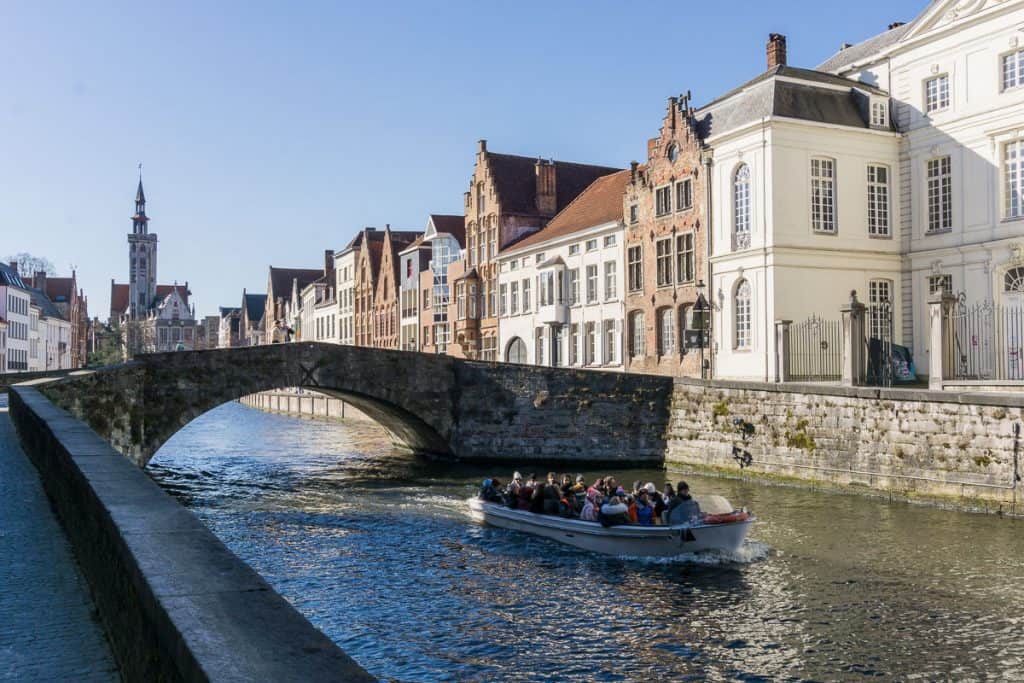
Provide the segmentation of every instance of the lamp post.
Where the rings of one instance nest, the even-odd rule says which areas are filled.
[[[706,286],[703,280],[699,280],[696,287],[698,294],[694,309],[699,315],[699,321],[698,325],[700,353],[701,379],[707,379],[706,372],[704,355],[705,339],[705,317],[708,307],[708,303],[703,293]]]

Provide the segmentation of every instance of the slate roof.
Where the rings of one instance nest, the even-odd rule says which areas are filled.
[[[786,117],[861,128],[870,128],[866,98],[859,91],[887,97],[887,92],[869,85],[818,71],[778,65],[697,110],[695,114],[704,138],[771,116]],[[848,89],[843,91],[821,86],[840,86]]]
[[[49,318],[65,319],[59,310],[51,300],[47,297],[45,293],[38,289],[32,288],[26,288],[30,294],[32,303],[40,308],[41,316]]]
[[[517,250],[609,222],[623,220],[623,196],[630,177],[630,170],[623,170],[597,179],[593,182],[541,230],[528,236],[516,243],[512,249]]]
[[[25,290],[29,289],[16,270],[5,264],[0,264],[0,285],[10,286]]]
[[[265,310],[267,294],[254,294],[246,293],[244,296],[244,305],[247,317],[250,322],[258,322],[262,320]]]
[[[522,215],[538,215],[536,197],[536,158],[488,152],[486,159],[503,212]],[[597,178],[621,170],[616,168],[559,161],[555,161],[556,213],[563,209]]]
[[[895,44],[911,30],[915,22],[910,22],[867,39],[837,52],[816,67],[818,71],[834,72],[839,71],[852,64],[869,58]]]
[[[437,231],[449,234],[456,238],[460,246],[465,246],[465,218],[461,215],[453,215],[431,214],[431,219]]]
[[[241,312],[241,309],[237,307],[219,307],[220,317],[224,318],[223,317]]]
[[[310,269],[282,268],[270,266],[270,287],[275,297],[291,297],[292,283],[297,278],[299,291],[311,283],[324,276],[323,269]]]

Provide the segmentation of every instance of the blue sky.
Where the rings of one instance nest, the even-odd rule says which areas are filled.
[[[525,0],[513,3],[447,2],[252,2],[94,3],[5,0],[0,8],[0,257],[23,250],[50,258],[62,276],[75,263],[93,315],[107,318],[110,279],[127,280],[127,249],[138,162],[143,162],[151,230],[159,234],[160,282],[189,280],[200,315],[240,301],[242,288],[264,291],[267,266],[318,267],[325,248],[340,248],[364,224],[423,229],[428,213],[460,213],[478,139],[487,137],[490,150],[626,167],[631,159],[644,160],[646,139],[656,134],[667,96],[690,89],[698,106],[764,70],[767,33],[787,34],[790,65],[812,67],[834,52],[842,41],[857,42],[922,11],[925,0],[865,0],[857,5],[803,1],[718,3]]]

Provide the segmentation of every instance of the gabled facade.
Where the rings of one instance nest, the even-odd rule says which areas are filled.
[[[399,285],[401,274],[399,269],[400,259],[399,254],[419,237],[415,231],[392,231],[388,225],[383,234],[379,270],[373,298],[371,314],[373,329],[373,346],[388,349],[399,349]]]
[[[70,337],[68,353],[70,368],[84,367],[86,360],[86,343],[88,331],[88,303],[83,291],[78,288],[76,273],[73,269],[70,277],[50,277],[44,272],[37,272],[31,280],[30,286],[43,292],[60,313],[61,317],[70,323]]]
[[[463,216],[434,214],[429,218],[423,241],[429,246],[428,265],[419,275],[419,302],[420,350],[429,353],[446,353],[451,336],[449,313],[451,294],[449,282],[450,265],[462,258],[465,239],[465,224]]]
[[[629,371],[660,374],[701,376],[701,357],[688,332],[701,326],[702,315],[694,313],[700,292],[697,286],[706,280],[707,238],[706,201],[707,176],[703,146],[689,95],[670,98],[658,137],[648,140],[648,158],[643,166],[633,164],[625,190],[623,212],[625,227],[626,357],[626,366]]]
[[[262,316],[263,327],[262,334],[263,343],[270,343],[273,329],[279,320],[296,330],[299,325],[298,320],[299,313],[298,293],[311,283],[325,277],[327,270],[312,269],[282,268],[270,266],[268,273],[267,292],[264,312]],[[333,256],[331,257],[331,267],[333,270]]]
[[[399,349],[407,351],[419,351],[423,347],[420,329],[420,311],[424,303],[421,299],[421,274],[429,268],[431,247],[425,240],[425,235],[421,235],[399,253]]]
[[[242,304],[240,308],[239,345],[244,346],[254,346],[269,342],[269,337],[265,335],[264,317],[266,310],[267,294],[252,294],[243,289]]]
[[[460,269],[462,278],[469,278],[460,284],[452,277],[456,288],[462,291],[464,311],[460,318],[456,303],[450,305],[449,316],[454,322],[453,343],[449,344],[449,352],[462,357],[498,360],[497,301],[497,257],[499,252],[544,227],[551,218],[568,204],[596,179],[621,169],[488,152],[486,140],[480,140],[473,173],[464,197],[466,241],[466,262]],[[475,311],[475,317],[467,316],[471,308]]]
[[[899,278],[902,309],[902,335],[906,345],[912,345],[918,371],[928,368],[930,348],[928,299],[942,292],[962,293],[965,306],[986,303],[1018,309],[1024,305],[1024,34],[1024,2],[988,0],[935,0],[910,24],[894,24],[881,34],[844,49],[819,66],[820,70],[888,89],[892,97],[892,116],[902,135],[899,147],[900,182],[895,240],[905,257]]]
[[[218,337],[216,345],[219,348],[231,348],[243,345],[242,342],[243,337],[241,333],[242,309],[233,307],[219,307],[220,321],[218,324]]]

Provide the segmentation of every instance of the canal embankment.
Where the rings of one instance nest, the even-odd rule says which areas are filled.
[[[216,538],[194,515],[169,496],[138,467],[116,451],[86,425],[54,405],[31,386],[13,386],[9,392],[10,413],[24,449],[39,472],[45,488],[87,580],[120,670],[126,680],[219,681],[229,680],[354,681],[375,680],[286,601],[267,582]]]
[[[827,485],[851,491],[911,500],[920,500],[957,508],[1019,515],[1024,514],[1021,498],[1021,425],[1024,395],[989,392],[949,392],[801,384],[772,384],[678,379],[675,383],[665,463],[736,476]]]

